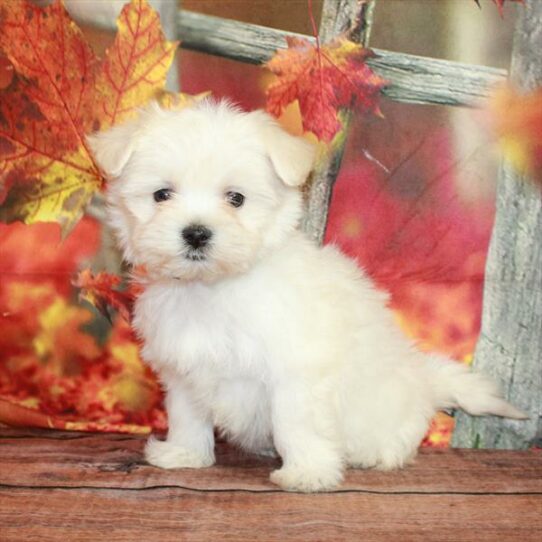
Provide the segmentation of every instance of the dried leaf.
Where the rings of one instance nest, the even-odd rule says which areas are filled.
[[[93,337],[82,331],[81,327],[92,319],[92,314],[87,310],[77,306],[69,305],[64,299],[59,297],[46,309],[40,313],[38,319],[40,326],[40,331],[33,340],[34,351],[42,361],[48,362],[50,370],[54,371],[59,376],[70,373],[70,365],[74,358],[89,360],[97,358],[100,351]]]
[[[60,420],[56,420],[52,417],[34,408],[29,408],[20,404],[12,400],[10,401],[0,397],[0,422],[13,426],[20,427],[35,427],[51,429],[65,429],[65,424]]]
[[[172,60],[176,45],[164,39],[157,16],[145,0],[133,0],[124,7],[119,19],[119,33],[104,62],[100,64],[76,25],[70,19],[60,0],[45,8],[40,8],[25,0],[0,0],[0,46],[17,73],[14,81],[0,93],[0,220],[7,221],[21,220],[27,223],[42,221],[58,221],[67,234],[82,215],[84,208],[92,196],[104,184],[104,178],[94,161],[85,137],[89,133],[123,119],[144,103],[163,87],[167,70]]]
[[[90,196],[100,187],[102,179],[83,143],[74,149],[74,143],[83,136],[75,132],[68,123],[64,125],[48,120],[37,105],[31,99],[30,85],[18,79],[9,87],[0,93],[0,175],[0,203],[4,203],[0,211],[0,220],[5,221],[21,220],[29,222],[57,220],[66,230],[70,230],[82,213],[82,208]]]
[[[124,7],[117,21],[118,32],[112,47],[108,49],[97,81],[95,117],[99,120],[99,125],[94,125],[94,130],[103,129],[121,121],[133,114],[136,108],[144,104],[156,94],[157,90],[164,87],[167,73],[172,62],[178,43],[165,40],[158,15],[148,4],[146,0],[132,0],[131,4]]]
[[[0,94],[0,141],[5,142],[0,149],[2,163],[0,170],[5,181],[0,199],[5,199],[6,191],[13,187],[0,216],[5,222],[18,219],[28,222],[58,220],[68,231],[82,214],[82,209],[92,193],[101,185],[100,175],[92,160],[84,139],[85,128],[90,125],[89,111],[85,104],[93,90],[96,67],[96,58],[59,0],[44,10],[22,0],[4,1],[0,5],[0,46],[19,75],[18,80]]]
[[[267,89],[267,111],[278,117],[287,105],[297,99],[299,103],[304,129],[313,132],[320,140],[331,141],[340,129],[339,111],[344,108],[352,108],[361,111],[379,114],[378,99],[380,91],[385,84],[384,80],[372,72],[365,62],[372,53],[359,45],[345,39],[341,38],[321,47],[315,46],[308,40],[301,38],[287,38],[288,49],[278,52],[265,66],[278,77]]]
[[[132,283],[125,289],[120,289],[122,280],[119,276],[103,272],[93,275],[89,269],[82,270],[73,282],[73,285],[81,289],[79,297],[85,300],[95,307],[111,321],[111,316],[109,307],[119,312],[128,323],[131,319],[131,315],[135,299],[139,291],[137,286]]]
[[[160,91],[155,94],[154,98],[160,105],[163,109],[179,110],[192,105],[210,96],[211,92],[207,91],[196,95],[191,95],[183,93],[175,93],[167,91]]]

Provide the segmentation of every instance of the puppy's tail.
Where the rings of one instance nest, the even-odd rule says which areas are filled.
[[[503,399],[497,385],[493,381],[481,374],[473,371],[463,364],[439,356],[427,356],[427,365],[438,408],[460,408],[473,415],[486,415],[490,414],[513,419],[529,419],[526,414]]]

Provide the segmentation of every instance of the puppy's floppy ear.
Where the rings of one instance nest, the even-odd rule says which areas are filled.
[[[103,132],[98,132],[86,137],[87,141],[93,153],[95,160],[102,170],[111,178],[118,177],[132,154],[134,149],[134,137],[139,122],[133,120],[126,123],[115,126]]]
[[[306,180],[313,166],[316,152],[315,146],[303,138],[290,135],[269,115],[261,110],[251,113],[258,124],[258,128],[271,161],[277,174],[286,185],[294,187],[302,185]]]

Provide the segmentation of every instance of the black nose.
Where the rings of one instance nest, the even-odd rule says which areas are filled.
[[[200,225],[192,225],[187,227],[182,230],[182,237],[187,244],[196,249],[205,246],[212,237],[212,231],[204,226]]]

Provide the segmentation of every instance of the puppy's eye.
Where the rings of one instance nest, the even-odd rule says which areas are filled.
[[[153,193],[153,197],[155,202],[162,202],[170,199],[173,195],[173,191],[169,189],[164,188],[159,190],[158,190]]]
[[[225,195],[226,201],[232,206],[237,208],[242,206],[245,200],[245,196],[243,194],[236,192],[232,191],[228,191]]]

